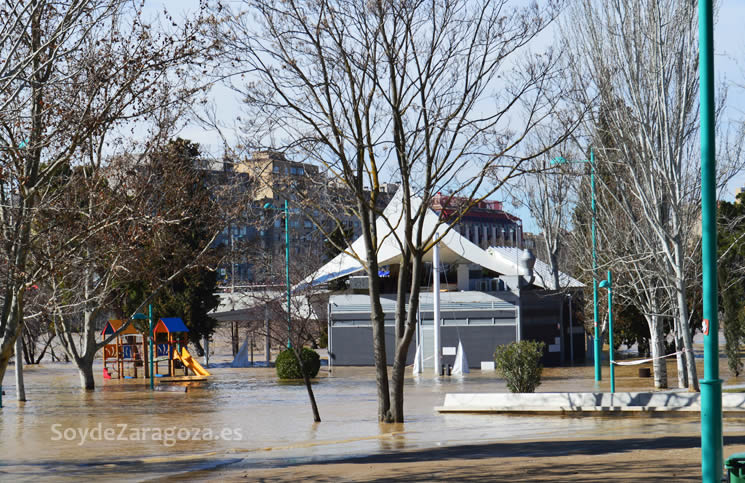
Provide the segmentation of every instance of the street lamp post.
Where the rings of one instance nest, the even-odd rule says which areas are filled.
[[[719,340],[717,265],[717,221],[715,139],[714,55],[713,46],[713,0],[699,0],[699,61],[700,83],[701,180],[702,222],[702,276],[704,332],[704,379],[700,380],[701,388],[701,434],[702,480],[706,482],[719,482],[722,475],[723,458],[722,435],[722,381],[719,376]]]
[[[609,343],[609,361],[610,383],[610,392],[614,394],[615,390],[614,363],[613,329],[612,306],[612,278],[611,271],[608,270],[607,275],[607,279],[600,282],[599,287],[602,288],[607,288],[608,292],[608,321]]]
[[[285,265],[287,308],[287,320],[288,336],[287,347],[292,348],[290,335],[291,327],[291,295],[290,272],[290,248],[289,225],[289,212],[288,201],[285,199],[283,209],[277,208],[271,203],[266,203],[264,206],[265,209],[272,209],[284,212],[285,228]]]
[[[134,320],[148,320],[149,344],[149,369],[150,389],[154,391],[154,375],[153,371],[154,367],[153,323],[152,308],[152,304],[149,304],[148,309],[148,314],[146,317],[144,314],[138,313],[134,314],[132,318]]]
[[[566,163],[589,163],[591,174],[591,198],[592,220],[592,265],[593,287],[593,310],[594,332],[594,369],[595,381],[600,381],[602,377],[600,360],[601,358],[601,341],[598,322],[598,293],[597,270],[597,253],[596,230],[596,199],[595,176],[595,169],[594,152],[590,149],[590,160],[582,160],[570,161],[560,156],[551,160],[551,165],[556,165]]]

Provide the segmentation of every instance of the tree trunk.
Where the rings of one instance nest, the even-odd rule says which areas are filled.
[[[36,340],[29,341],[29,343],[26,342],[26,338],[22,330],[22,334],[19,338],[22,342],[22,348],[23,358],[26,365],[32,365],[35,357],[34,353],[35,351]]]
[[[653,360],[654,384],[656,389],[666,389],[668,386],[666,359],[662,358],[665,351],[662,324],[657,316],[648,316],[647,319],[649,325],[651,338],[650,344]]]
[[[363,235],[365,243],[365,252],[368,265],[369,293],[371,308],[371,317],[374,361],[376,370],[376,381],[378,404],[378,419],[382,422],[391,422],[390,399],[385,334],[385,315],[380,300],[381,293],[380,288],[380,279],[378,273],[379,267],[377,259],[377,238],[373,235],[376,219],[362,201],[358,201],[358,207],[368,223],[363,223]]]
[[[406,362],[411,341],[416,330],[417,316],[419,309],[419,300],[421,288],[421,278],[423,267],[421,255],[415,255],[412,260],[410,269],[401,268],[399,278],[405,275],[404,283],[399,283],[397,296],[401,309],[397,311],[397,333],[392,374],[392,422],[399,423],[404,423],[404,390]],[[406,296],[408,291],[409,297],[409,311],[405,311]]]
[[[391,422],[390,401],[387,361],[385,343],[385,329],[384,327],[385,317],[380,300],[379,283],[375,288],[371,279],[370,287],[371,309],[371,317],[373,337],[373,345],[374,359],[376,370],[376,375],[378,402],[378,417],[380,422]]]
[[[303,377],[306,388],[310,402],[313,414],[314,422],[321,422],[321,419],[319,411],[312,387],[311,381],[307,373],[303,372]]]
[[[321,419],[318,407],[314,395],[310,378],[300,357],[299,353],[296,348],[293,352],[299,365],[309,399],[310,402],[314,420],[314,422],[321,422]]]
[[[676,364],[678,384],[678,388],[688,388],[688,384],[686,364],[686,359],[684,351],[679,320],[676,319],[674,325],[674,332],[673,330],[676,353]]]
[[[560,281],[558,261],[558,257],[556,251],[551,251],[549,256],[550,260],[551,272],[552,277],[553,289],[557,291],[561,289],[560,285]]]
[[[78,367],[80,378],[81,383],[81,387],[86,390],[95,390],[95,383],[93,371],[93,360],[84,359],[80,359],[76,362]]]
[[[689,328],[686,295],[685,279],[681,276],[676,278],[677,299],[680,324],[685,351],[688,380],[690,390],[696,392],[700,391],[691,335]],[[676,253],[683,250],[676,245]]]
[[[18,292],[14,292],[11,290],[5,293],[10,299],[5,301],[3,317],[5,321],[5,332],[0,340],[0,386],[1,386],[10,360],[16,348],[18,340],[21,336],[23,327],[20,322],[22,319],[17,315],[22,312],[22,298],[18,296]],[[2,327],[3,323],[0,323],[0,327]]]
[[[23,373],[23,355],[22,344],[23,346],[22,336],[16,337],[15,348],[15,371],[16,389],[17,401],[26,401],[24,380]]]
[[[39,364],[43,358],[47,350],[51,347],[51,343],[55,336],[52,334],[48,339],[41,351],[39,355],[35,360],[33,363],[35,364]]]

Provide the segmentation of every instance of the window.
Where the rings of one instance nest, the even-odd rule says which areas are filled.
[[[468,323],[470,325],[493,325],[493,320],[490,318],[469,318]]]
[[[308,229],[312,228],[313,225],[311,221],[306,220],[304,223],[304,228]]]
[[[280,167],[276,165],[273,168],[273,173],[275,174],[279,174],[280,172]]]
[[[278,217],[274,222],[274,227],[276,228],[280,228],[281,224],[281,221]]]
[[[299,173],[297,173],[297,168],[293,167],[290,168],[290,173],[291,175],[295,175]]]
[[[297,170],[297,174],[302,176],[303,175],[305,174],[304,169],[304,167],[298,167]]]

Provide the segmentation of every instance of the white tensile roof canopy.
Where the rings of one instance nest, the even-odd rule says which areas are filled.
[[[450,230],[440,241],[440,262],[448,264],[475,264],[500,274],[515,275],[517,270],[517,260],[513,261],[501,256],[493,256],[453,230]],[[404,229],[402,203],[402,191],[400,188],[377,221],[377,231],[379,240],[378,255],[378,266],[400,264],[402,251],[400,244],[404,239]],[[362,271],[366,267],[356,258],[365,259],[365,240],[360,236],[346,251],[338,255],[305,280],[304,283],[317,284],[326,282]],[[438,231],[439,216],[431,209],[427,207],[422,229],[424,239],[437,231],[444,232],[447,227],[441,224]],[[412,213],[418,210],[422,202],[421,198],[415,197],[410,200]],[[432,262],[432,249],[424,255],[425,261]],[[535,279],[536,285],[543,285],[542,280]],[[415,227],[414,236],[418,235]]]

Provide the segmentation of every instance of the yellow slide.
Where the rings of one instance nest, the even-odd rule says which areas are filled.
[[[185,347],[182,347],[182,352],[180,357],[177,352],[174,352],[175,356],[188,368],[193,371],[196,375],[207,376],[212,375],[198,363],[191,355]]]

